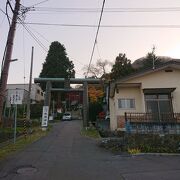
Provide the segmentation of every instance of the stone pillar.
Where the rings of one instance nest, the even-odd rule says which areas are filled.
[[[46,84],[46,89],[44,102],[44,106],[50,106],[51,94],[51,88],[52,86],[50,81],[49,80]]]

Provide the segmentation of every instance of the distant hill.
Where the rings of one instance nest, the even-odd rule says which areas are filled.
[[[136,60],[132,63],[132,67],[135,69],[138,69],[142,67],[143,65],[143,61],[144,61],[146,57],[142,57]],[[158,58],[163,62],[173,61],[177,61],[180,62],[180,59],[175,59],[171,57],[165,56],[157,56],[157,58]]]

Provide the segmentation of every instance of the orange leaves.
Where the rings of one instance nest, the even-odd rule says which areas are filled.
[[[88,93],[90,101],[90,102],[94,103],[92,102],[97,102],[99,98],[100,100],[104,95],[103,89],[99,87],[91,86],[89,86],[88,91]]]

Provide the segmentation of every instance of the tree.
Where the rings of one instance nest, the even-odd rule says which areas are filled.
[[[141,69],[144,69],[153,68],[153,69],[158,65],[162,63],[163,63],[162,60],[155,55],[155,46],[153,46],[152,51],[153,52],[149,52],[146,56],[142,62],[142,66]]]
[[[66,50],[64,46],[65,45],[63,45],[57,41],[55,41],[51,43],[47,56],[44,63],[43,62],[43,67],[39,77],[46,78],[71,78],[75,77],[75,73],[74,66],[73,62],[69,60],[69,59],[67,56]],[[58,88],[63,87],[64,84],[62,83],[54,83],[53,86],[54,87]],[[42,83],[40,84],[43,90],[45,90],[45,84]]]
[[[101,86],[97,87],[96,85],[96,87],[92,85],[89,85],[88,90],[88,94],[90,102],[92,102],[93,103],[98,101],[101,102],[104,96],[104,94],[103,90]]]
[[[97,116],[98,116],[99,113],[103,111],[103,99],[104,95],[103,88],[100,86],[89,85],[88,88],[89,104],[89,117],[90,121],[95,121]]]
[[[112,65],[111,64],[108,60],[104,60],[98,59],[100,60],[97,60],[96,64],[91,64],[89,68],[89,75],[94,78],[101,78],[105,76],[107,73],[108,75],[108,67]],[[86,75],[86,73],[88,70],[88,66],[86,66],[82,69],[84,70],[84,75]]]
[[[127,58],[125,54],[121,54],[120,52],[119,56],[116,57],[115,63],[112,68],[111,73],[111,79],[117,80],[115,79],[121,78],[130,74],[133,72],[134,72],[134,70],[131,64],[131,61],[128,59]]]

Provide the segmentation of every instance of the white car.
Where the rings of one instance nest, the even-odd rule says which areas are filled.
[[[65,112],[63,115],[62,119],[63,121],[68,120],[72,120],[72,117],[70,112]]]

